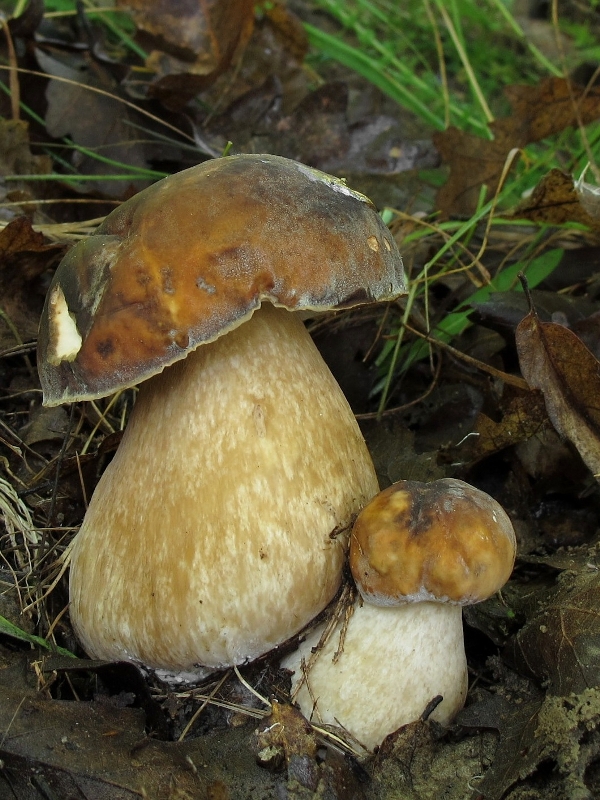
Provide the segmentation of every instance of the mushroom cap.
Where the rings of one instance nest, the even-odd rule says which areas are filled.
[[[75,245],[60,263],[50,288],[40,324],[38,361],[45,405],[97,398],[148,379],[201,345],[214,340],[248,319],[265,299],[288,310],[314,312],[348,307],[375,300],[393,299],[406,291],[402,263],[395,241],[368,199],[334,178],[294,161],[271,155],[239,155],[213,160],[166,178],[133,197],[109,215],[93,235]]]
[[[351,534],[350,563],[353,576],[364,600],[377,605],[396,605],[404,603],[435,600],[459,604],[477,603],[497,592],[508,579],[513,568],[516,551],[516,538],[510,519],[500,505],[489,495],[457,479],[447,478],[428,483],[401,481],[378,494],[359,514]]]

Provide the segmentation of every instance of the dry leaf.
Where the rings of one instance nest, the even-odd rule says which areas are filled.
[[[543,399],[538,392],[522,392],[511,397],[503,411],[502,418],[497,422],[482,412],[478,414],[471,432],[461,445],[449,451],[448,458],[452,461],[458,460],[472,464],[497,452],[526,440],[540,432],[547,420]]]
[[[585,212],[592,218],[597,226],[600,225],[600,187],[595,186],[584,181],[585,169],[584,172],[578,181],[575,181],[574,188],[580,203]]]
[[[34,231],[27,217],[18,217],[6,226],[0,233],[0,349],[4,349],[35,338],[44,297],[39,277],[63,251],[62,245],[46,243],[43,235]]]
[[[516,339],[521,371],[531,388],[540,389],[543,393],[547,412],[556,430],[575,445],[586,465],[596,476],[600,475],[600,363],[575,334],[563,325],[541,322],[535,312],[531,311],[521,322],[517,328]]]
[[[572,176],[558,169],[552,169],[537,185],[529,198],[518,207],[510,217],[517,219],[522,218],[554,225],[559,225],[569,222],[577,222],[590,228],[600,230],[600,216],[597,211],[593,217],[590,203],[584,200],[583,185],[575,185]]]
[[[130,11],[138,29],[142,32],[142,42],[148,48],[153,48],[146,65],[160,76],[151,88],[152,95],[159,98],[170,108],[181,107],[193,97],[209,85],[228,68],[234,59],[238,58],[249,39],[252,32],[254,19],[254,4],[248,0],[204,0],[196,2],[185,2],[181,0],[118,0],[117,7]]]
[[[274,701],[271,707],[271,713],[261,724],[254,736],[254,744],[258,764],[272,770],[278,770],[285,766],[289,767],[290,762],[293,757],[308,757],[311,761],[316,757],[317,745],[315,734],[310,725],[297,708]]]
[[[434,135],[434,141],[443,159],[450,164],[450,177],[438,194],[437,207],[445,215],[469,215],[475,211],[482,185],[486,184],[489,197],[495,192],[509,151],[540,140],[574,125],[584,125],[600,117],[600,87],[581,87],[561,78],[550,78],[537,86],[510,86],[505,91],[514,113],[509,117],[497,120],[489,125],[495,139],[490,141],[452,127],[445,131]]]
[[[51,171],[51,160],[46,156],[35,156],[31,155],[28,129],[28,125],[25,121],[1,119],[0,124],[0,175],[19,174],[43,174]]]

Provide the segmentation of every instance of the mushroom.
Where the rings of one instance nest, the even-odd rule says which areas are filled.
[[[209,671],[255,659],[295,634],[326,606],[339,587],[351,519],[379,489],[370,456],[350,408],[295,311],[315,313],[395,297],[405,291],[401,259],[392,236],[367,198],[349,189],[343,182],[293,161],[267,154],[218,158],[165,179],[132,198],[108,216],[95,234],[73,247],[60,264],[49,290],[39,334],[39,370],[46,405],[98,398],[143,382],[118,451],[99,481],[71,550],[70,615],[76,634],[90,657],[132,660],[174,680],[195,680]]]
[[[462,628],[462,606],[484,600],[499,590],[507,581],[514,563],[516,544],[512,523],[500,505],[489,495],[461,481],[449,478],[428,483],[401,481],[378,494],[360,513],[351,533],[350,568],[363,601],[356,601],[341,645],[339,635],[332,635],[321,649],[317,648],[324,626],[314,629],[296,650],[282,661],[282,666],[293,671],[293,694],[305,715],[322,723],[341,725],[370,750],[392,732],[421,717],[433,699],[441,695],[443,699],[430,715],[441,724],[448,724],[464,703],[467,689],[467,671]]]

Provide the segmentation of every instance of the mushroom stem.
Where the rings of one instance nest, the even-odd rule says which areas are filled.
[[[371,749],[397,728],[420,718],[432,699],[441,695],[443,699],[430,716],[443,724],[448,723],[464,703],[468,684],[461,616],[461,605],[480,602],[498,591],[509,578],[515,559],[516,537],[509,517],[494,499],[478,489],[454,478],[445,478],[428,484],[412,481],[399,481],[378,494],[359,514],[352,530],[349,561],[352,574],[365,605],[357,604],[349,622],[341,656],[334,661],[332,655],[337,642],[330,640],[306,674],[307,685],[298,691],[298,702],[306,716],[317,712],[325,723],[337,722]],[[293,670],[296,687],[302,680],[302,664],[319,640],[319,631],[303,642],[298,650],[283,661],[283,666]]]
[[[431,718],[446,725],[464,704],[467,688],[467,666],[463,641],[462,610],[459,605],[444,605],[432,602],[412,603],[399,607],[377,607],[357,600],[348,625],[341,654],[334,660],[340,641],[340,622],[314,662],[303,683],[303,660],[306,664],[323,631],[323,625],[312,631],[296,650],[282,661],[282,667],[293,671],[292,693],[306,717],[316,723],[341,725],[370,751],[386,737],[401,726],[419,718],[433,698],[441,694],[444,698],[431,714]]]
[[[348,535],[336,535],[378,490],[374,468],[351,409],[301,322],[286,310],[266,304],[244,325],[194,352],[142,385],[119,450],[100,480],[74,545],[71,566],[71,618],[78,637],[91,657],[133,660],[170,673],[195,673],[197,665],[220,668],[256,658],[302,629],[330,600],[339,586]]]

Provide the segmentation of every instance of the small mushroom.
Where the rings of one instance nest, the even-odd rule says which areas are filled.
[[[340,636],[333,634],[307,671],[312,649],[317,645],[323,629],[317,627],[281,665],[294,672],[293,685],[300,708],[311,719],[342,726],[369,749],[376,747],[390,733],[420,717],[434,698],[443,697],[430,716],[446,725],[464,704],[467,688],[467,671],[462,628],[462,606],[484,600],[499,590],[509,578],[515,560],[516,542],[512,523],[500,505],[489,495],[457,479],[443,479],[427,484],[403,480],[378,494],[359,514],[351,534],[350,569],[363,600],[356,602],[346,630],[340,655],[336,656]]]
[[[45,405],[102,397],[143,381],[121,445],[98,484],[72,550],[69,611],[75,631],[89,656],[131,660],[157,670],[166,678],[193,680],[209,671],[254,659],[295,634],[328,603],[339,587],[348,540],[342,531],[378,489],[372,462],[350,408],[295,311],[310,314],[395,297],[406,291],[398,247],[369,200],[338,180],[293,161],[270,155],[245,155],[218,159],[169,177],[135,196],[107,217],[95,234],[74,247],[60,264],[50,288],[41,323],[38,360]]]

